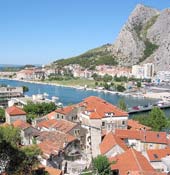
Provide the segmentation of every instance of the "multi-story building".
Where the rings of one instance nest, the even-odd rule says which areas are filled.
[[[86,136],[86,150],[87,154],[91,154],[94,157],[100,154],[99,144],[101,143],[101,139],[102,129],[106,129],[106,133],[111,131],[114,132],[116,128],[127,129],[127,127],[128,113],[107,102],[99,97],[92,96],[87,98],[82,102],[78,105],[82,108],[82,110],[78,115],[79,120],[81,121],[82,127],[86,128],[88,132]]]
[[[143,65],[144,67],[144,78],[152,78],[154,75],[154,64],[152,63],[147,63]]]
[[[23,95],[23,88],[21,87],[0,87],[0,106],[2,106],[7,107],[8,105],[9,98],[10,99],[16,97],[22,97]]]

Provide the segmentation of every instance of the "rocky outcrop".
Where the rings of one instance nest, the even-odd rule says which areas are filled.
[[[147,26],[146,26],[149,22],[151,20],[155,17],[159,15],[160,13],[158,10],[147,7],[140,4],[136,6],[136,7],[133,11],[129,17],[127,22],[123,27],[119,34],[117,39],[113,45],[112,48],[112,52],[114,56],[118,58],[119,65],[120,64],[126,66],[130,66],[139,63],[145,55],[144,54],[146,47],[146,39],[148,39],[145,35],[145,33],[142,35],[143,32],[145,32]]]

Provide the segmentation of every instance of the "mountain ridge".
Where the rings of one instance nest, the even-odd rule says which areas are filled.
[[[167,69],[170,67],[170,9],[159,10],[140,4],[138,4],[131,13],[126,22],[123,26],[119,33],[117,38],[113,44],[109,45],[105,48],[103,46],[95,49],[90,50],[91,57],[85,57],[88,55],[89,51],[76,57],[74,57],[64,60],[74,60],[76,64],[82,62],[86,59],[92,63],[96,61],[96,59],[100,57],[95,50],[102,48],[101,55],[104,56],[99,59],[103,59],[102,63],[105,63],[105,55],[106,57],[106,63],[109,64],[110,57],[114,58],[113,65],[116,63],[123,66],[132,66],[136,64],[141,64],[149,62],[153,62],[155,65],[155,70],[157,71]],[[58,60],[53,63],[60,64],[62,60]],[[84,67],[88,67],[88,65]],[[109,55],[109,60],[108,58]],[[65,61],[68,62],[70,61]],[[112,61],[111,64],[112,66]]]

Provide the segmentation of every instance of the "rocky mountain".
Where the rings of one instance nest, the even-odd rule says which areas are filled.
[[[159,11],[155,9],[138,4],[129,17],[128,20],[121,30],[115,42],[110,49],[113,55],[118,58],[119,64],[127,66],[131,66],[135,64],[143,63],[148,62],[153,62],[157,71],[162,70],[168,69],[170,66],[170,9],[166,9],[162,11]]]
[[[119,64],[125,66],[131,66],[137,64],[142,64],[148,62],[154,62],[156,70],[164,70],[170,68],[170,9],[167,9],[160,11],[156,9],[144,6],[145,5],[138,4],[134,10],[133,10],[124,26],[122,28],[116,40],[113,44],[91,50],[89,55],[89,51],[77,57],[71,58],[71,60],[78,64],[82,58],[83,60],[87,59],[91,61],[91,63],[96,61],[98,59],[103,59],[102,63],[105,63],[105,56],[110,56],[106,60],[107,64],[111,56]],[[55,62],[58,63],[58,61]]]

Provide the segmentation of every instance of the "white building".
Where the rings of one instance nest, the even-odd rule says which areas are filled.
[[[79,113],[79,117],[82,124],[82,127],[87,128],[88,132],[86,136],[86,154],[90,154],[94,157],[101,153],[100,152],[99,144],[101,143],[102,132],[103,128],[106,132],[107,133],[111,131],[114,132],[116,128],[127,129],[127,125],[128,115],[126,112],[121,110],[115,106],[98,97],[92,96],[87,98],[86,97],[83,102],[79,104],[82,108],[82,112]]]
[[[154,64],[152,63],[147,63],[143,65],[136,65],[132,66],[132,76],[134,76],[136,78],[141,78],[139,79],[148,78],[152,78],[154,75]]]
[[[20,108],[15,106],[10,106],[12,107],[8,107],[5,111],[6,123],[11,124],[17,120],[21,120],[25,122],[26,122],[26,112],[24,111]]]
[[[147,63],[143,65],[144,67],[144,78],[152,78],[154,75],[154,64],[152,63]]]
[[[170,71],[161,71],[157,72],[157,75],[155,77],[156,81],[160,82],[164,82],[162,81],[166,82],[170,82]]]
[[[132,66],[132,76],[135,76],[133,77],[138,78],[143,79],[144,77],[144,67],[139,65],[136,65]]]

